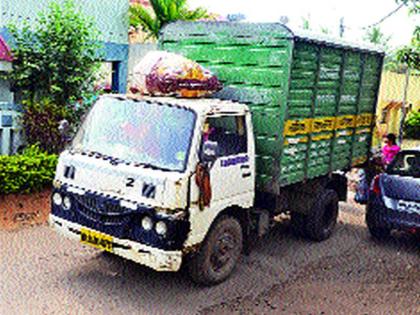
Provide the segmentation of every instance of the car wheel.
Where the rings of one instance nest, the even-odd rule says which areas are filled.
[[[198,252],[191,257],[188,263],[188,269],[191,277],[194,282],[205,285],[213,285],[221,282],[228,278],[234,269],[242,251],[243,245],[243,235],[242,228],[237,219],[229,216],[222,216],[214,224],[201,246]]]
[[[317,241],[322,241],[328,239],[332,234],[335,228],[338,216],[339,208],[339,198],[337,194],[334,190],[327,189],[320,195],[317,201],[316,201],[309,214],[305,216],[304,233],[311,239]]]
[[[365,218],[368,229],[372,237],[379,240],[388,238],[389,237],[391,230],[388,228],[381,226],[379,222],[380,222],[377,212],[373,209],[368,204],[366,208],[366,214]]]

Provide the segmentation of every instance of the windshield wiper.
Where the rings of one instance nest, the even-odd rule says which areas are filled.
[[[150,163],[142,162],[140,163],[134,163],[134,165],[138,166],[142,166],[146,168],[150,168],[156,170],[166,171],[170,172],[168,171],[174,171],[168,168],[160,167],[152,164]]]

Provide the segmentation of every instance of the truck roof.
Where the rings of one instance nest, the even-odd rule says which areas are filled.
[[[116,94],[110,94],[103,97],[111,97],[123,100],[129,99],[141,101],[142,100],[149,102],[169,104],[189,109],[199,114],[216,114],[220,113],[227,114],[243,114],[250,110],[247,105],[232,101],[226,100],[222,100],[215,98],[195,98],[187,99],[189,98],[166,97],[158,97],[134,94],[128,94],[124,95]]]
[[[263,41],[266,40],[280,38],[287,38],[289,39],[315,43],[320,45],[334,47],[343,48],[348,50],[363,51],[375,53],[384,54],[383,47],[362,41],[350,41],[328,35],[316,33],[307,30],[297,29],[293,29],[281,23],[265,23],[239,22],[205,21],[195,22],[177,21],[166,25],[161,31],[160,41],[164,42],[166,34],[170,35],[171,39],[178,38],[185,38],[187,34],[195,36],[200,40],[203,33],[209,34],[210,38],[216,38],[215,32],[222,30],[223,36],[232,37],[241,37],[244,42],[253,38],[258,38]],[[229,33],[222,29],[229,27]]]

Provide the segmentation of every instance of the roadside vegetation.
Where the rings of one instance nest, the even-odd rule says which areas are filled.
[[[77,9],[72,1],[67,0],[63,3],[53,2],[38,17],[35,23],[19,25],[9,25],[8,28],[14,39],[15,44],[12,51],[14,57],[13,70],[7,74],[24,110],[22,122],[28,145],[37,144],[44,150],[50,153],[57,153],[63,148],[63,141],[58,131],[58,125],[61,120],[66,119],[72,124],[77,123],[86,109],[82,100],[92,96],[92,88],[99,65],[98,60],[100,47],[97,43],[98,32],[95,28],[90,18],[85,16]]]
[[[150,0],[151,8],[147,8],[141,4],[135,4],[131,5],[129,11],[130,25],[135,28],[141,28],[150,38],[158,39],[160,30],[168,23],[176,21],[193,21],[210,17],[206,10],[202,8],[198,8],[194,10],[190,10],[187,5],[187,0]]]
[[[41,191],[46,187],[50,185],[54,176],[57,160],[57,155],[44,152],[36,146],[28,146],[21,154],[9,156],[0,156],[0,184],[0,195],[4,195],[14,193],[29,193]]]
[[[58,128],[61,121],[65,119],[73,126],[78,124],[81,117],[89,107],[95,95],[93,89],[97,71],[99,69],[100,49],[97,39],[99,34],[90,18],[82,14],[76,7],[73,1],[67,0],[63,2],[52,2],[38,17],[35,22],[24,22],[18,25],[8,25],[8,29],[13,38],[12,54],[14,58],[12,71],[4,75],[11,83],[18,102],[22,104],[23,110],[21,122],[28,147],[19,154],[14,156],[0,156],[0,194],[21,193],[28,193],[41,190],[51,184],[56,169],[57,155],[63,148],[65,144],[65,140],[60,133]]]

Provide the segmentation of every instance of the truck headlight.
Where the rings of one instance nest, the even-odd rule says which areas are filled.
[[[61,205],[63,200],[61,195],[60,194],[56,192],[55,194],[54,192],[52,199],[53,199],[53,203],[58,206],[60,206]]]
[[[148,231],[152,230],[153,226],[153,222],[151,218],[147,216],[146,216],[142,219],[141,224],[143,229],[147,231]]]
[[[63,202],[63,208],[66,210],[70,210],[71,208],[71,204],[72,206],[70,198],[67,196],[66,195],[63,199],[62,204]]]
[[[157,222],[155,227],[156,233],[163,236],[166,235],[167,231],[167,226],[165,222],[161,221]]]

